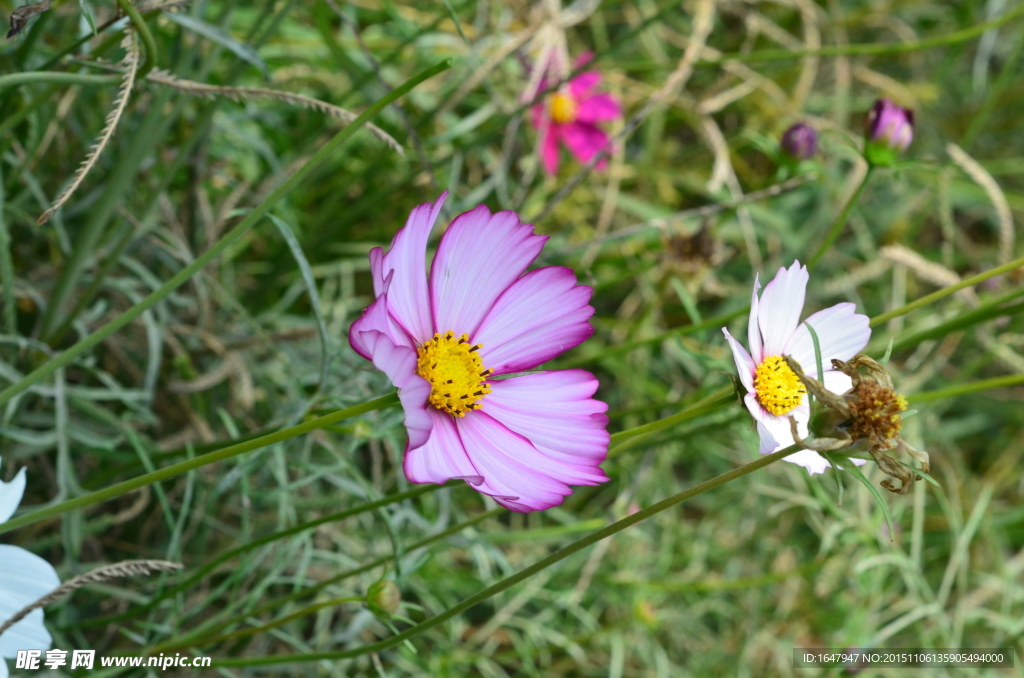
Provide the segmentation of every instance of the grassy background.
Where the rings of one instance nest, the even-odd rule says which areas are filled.
[[[96,349],[4,407],[0,427],[3,479],[28,466],[27,509],[73,497],[222,446],[224,441],[282,427],[387,393],[387,381],[347,347],[346,328],[372,298],[366,252],[389,241],[414,206],[451,190],[444,221],[479,203],[516,211],[551,238],[541,261],[572,266],[595,291],[595,338],[553,364],[594,370],[615,432],[666,417],[729,384],[735,368],[717,325],[692,331],[706,319],[734,314],[748,302],[753,276],[810,256],[855,185],[862,120],[876,97],[887,94],[917,111],[916,139],[900,168],[875,172],[841,237],[812,274],[808,313],[843,300],[874,316],[1013,257],[993,195],[1024,219],[1024,129],[1020,120],[1022,21],[978,37],[905,53],[767,58],[763,50],[872,44],[893,46],[952,34],[1014,9],[1009,2],[717,2],[712,33],[685,89],[654,110],[599,172],[554,202],[580,166],[564,156],[559,177],[542,176],[521,101],[528,51],[512,52],[463,97],[459,90],[515,35],[535,28],[544,14],[526,2],[348,2],[211,2],[146,16],[158,48],[157,66],[187,80],[297,92],[358,112],[421,70],[451,56],[453,69],[422,84],[374,121],[403,144],[404,156],[362,130],[214,263]],[[809,477],[802,468],[781,462],[646,520],[392,650],[350,660],[219,670],[222,675],[634,676],[791,675],[793,647],[1024,647],[1024,518],[1020,458],[1024,450],[1024,387],[1019,385],[924,400],[903,430],[908,440],[930,452],[936,487],[919,482],[908,495],[883,497],[897,526],[892,536],[872,495],[844,474]],[[184,562],[185,574],[91,586],[46,613],[57,647],[96,648],[101,655],[152,650],[254,658],[350,649],[393,633],[360,602],[318,604],[361,595],[384,574],[398,581],[404,602],[395,629],[426,619],[592,530],[756,457],[756,434],[744,409],[732,405],[623,449],[605,464],[611,483],[577,491],[563,506],[540,514],[510,514],[461,484],[279,538],[199,570],[240,545],[408,488],[399,463],[405,436],[398,409],[385,409],[6,535],[54,563],[64,578],[125,558],[159,558]],[[0,242],[15,282],[4,285],[0,373],[5,387],[128,308],[205,251],[344,125],[320,112],[265,99],[209,100],[143,80],[134,88],[111,142],[68,205],[43,227],[35,221],[69,181],[114,104],[118,87],[35,83],[0,90]],[[870,353],[879,358],[895,337],[891,372],[907,396],[1024,372],[1019,270],[875,328]],[[572,53],[591,52],[631,119],[675,69],[691,38],[697,3],[608,0],[566,34]],[[53,65],[49,61],[91,30],[78,4],[64,0],[0,48],[0,76],[41,69],[97,74],[121,61],[120,32],[94,37]],[[797,169],[780,166],[775,139],[798,118],[822,130],[819,157]],[[773,186],[796,172],[812,178],[782,195],[702,217],[659,218]],[[88,2],[98,25],[115,16],[114,2]],[[958,143],[978,166],[953,162],[948,143]],[[927,675],[985,675],[985,671],[931,669]],[[300,613],[271,629],[223,638]],[[728,323],[742,333],[746,315]]]

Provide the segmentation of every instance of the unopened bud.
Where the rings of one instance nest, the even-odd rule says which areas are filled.
[[[394,581],[387,579],[383,579],[371,585],[367,592],[366,601],[370,610],[379,616],[388,617],[397,612],[400,606],[401,600],[400,590]]]
[[[887,98],[878,99],[869,114],[866,123],[866,156],[869,162],[876,165],[892,165],[898,154],[907,150],[913,140],[914,132],[914,115],[912,110],[899,106]]]
[[[814,156],[817,152],[818,138],[817,130],[802,121],[793,125],[783,134],[780,144],[781,149],[785,155],[794,160],[805,160]]]

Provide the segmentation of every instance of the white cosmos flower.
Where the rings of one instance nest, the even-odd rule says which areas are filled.
[[[54,568],[43,559],[19,547],[0,544],[0,625],[18,612],[59,586],[61,582]],[[8,678],[8,668],[5,658],[16,658],[18,650],[38,649],[45,650],[50,648],[52,640],[43,623],[44,615],[42,609],[37,609],[0,635],[0,678]],[[8,520],[20,504],[26,484],[24,467],[9,484],[0,481],[0,525]]]
[[[723,328],[733,353],[742,384],[748,392],[743,400],[756,421],[761,454],[768,454],[794,444],[788,417],[795,417],[801,438],[808,436],[809,407],[805,389],[783,359],[786,354],[796,360],[808,375],[817,376],[814,343],[805,323],[811,325],[819,338],[823,367],[830,366],[832,358],[847,361],[862,350],[870,338],[869,319],[855,312],[855,304],[841,303],[816,313],[800,323],[809,276],[806,268],[796,260],[789,269],[781,268],[758,300],[759,283],[755,277],[748,328],[749,353]],[[801,450],[784,459],[805,467],[812,474],[824,472],[831,464],[813,450]],[[822,381],[829,391],[840,395],[851,388],[851,379],[837,370],[825,370]]]

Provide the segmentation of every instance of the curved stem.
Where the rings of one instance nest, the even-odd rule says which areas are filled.
[[[217,243],[140,302],[123,313],[119,317],[100,328],[59,355],[49,360],[14,384],[0,392],[0,404],[5,403],[84,354],[106,338],[130,323],[182,285],[255,226],[272,207],[314,171],[361,127],[392,102],[405,94],[425,80],[449,68],[452,63],[451,59],[446,59],[433,67],[425,70],[377,101],[330,140],[301,167],[270,194],[234,228],[220,239]]]
[[[823,256],[839,237],[846,223],[853,208],[870,179],[873,171],[873,166],[869,165],[867,170],[857,187],[850,197],[833,224],[825,239],[807,263],[807,268],[812,268]]]
[[[141,38],[145,48],[146,56],[144,64],[140,67],[136,77],[140,80],[144,79],[156,64],[157,58],[157,49],[155,41],[144,19],[132,3],[128,0],[116,0],[129,17],[134,27]]]
[[[112,499],[144,486],[159,482],[201,467],[286,440],[335,423],[354,416],[399,403],[396,392],[295,426],[194,458],[70,500],[15,518],[0,525],[1,534],[51,518],[59,516],[67,512]]]
[[[666,499],[597,531],[553,553],[547,557],[467,598],[441,613],[386,640],[345,651],[263,657],[214,659],[214,667],[235,667],[343,659],[386,650],[441,624],[468,609],[504,591],[587,547],[592,545],[652,516],[685,501],[773,463],[802,449],[794,445],[722,474]]]

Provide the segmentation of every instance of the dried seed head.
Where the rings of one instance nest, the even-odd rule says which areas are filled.
[[[861,379],[846,397],[851,417],[848,429],[853,440],[867,439],[873,448],[891,449],[901,429],[902,423],[902,414],[907,408],[906,398],[889,388],[870,379]]]

